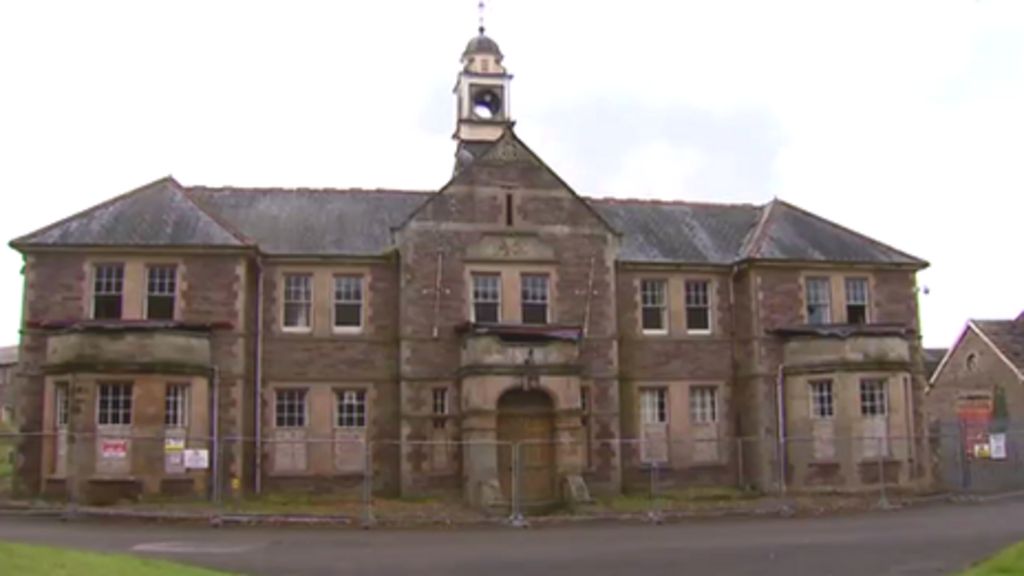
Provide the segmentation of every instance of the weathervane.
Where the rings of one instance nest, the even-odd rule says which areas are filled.
[[[478,29],[480,34],[483,35],[485,32],[485,4],[484,0],[480,0],[478,3],[478,7],[479,17],[478,15],[479,22]]]

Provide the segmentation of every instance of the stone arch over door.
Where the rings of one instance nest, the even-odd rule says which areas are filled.
[[[545,392],[538,389],[528,390],[517,388],[504,392],[497,402],[497,440],[503,444],[498,453],[499,479],[503,495],[511,499],[513,476],[513,456],[511,447],[504,447],[519,443],[519,463],[521,472],[519,484],[520,502],[527,506],[539,506],[556,502],[558,498],[556,475],[555,418],[554,400]]]

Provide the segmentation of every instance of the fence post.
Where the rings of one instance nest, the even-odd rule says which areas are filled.
[[[737,449],[736,450],[737,472],[737,488],[742,489],[744,488],[745,474],[744,465],[743,438],[736,438]]]
[[[521,459],[520,442],[516,442],[511,445],[512,453],[511,463],[512,467],[510,484],[512,505],[512,514],[510,519],[510,523],[513,527],[520,528],[527,527],[528,525],[521,511],[520,496]]]
[[[364,511],[364,515],[362,527],[368,529],[375,525],[376,522],[373,507],[373,442],[364,438],[363,442],[364,450],[363,498]]]
[[[658,464],[657,460],[652,460],[650,467],[649,507],[648,514],[648,518],[652,523],[659,524],[662,522],[662,516],[656,501],[657,486],[658,480]]]
[[[879,508],[886,509],[890,507],[887,495],[885,473],[885,438],[881,436],[876,437],[877,449],[877,458],[880,489],[880,495]]]

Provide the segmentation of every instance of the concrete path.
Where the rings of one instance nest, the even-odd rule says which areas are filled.
[[[98,522],[63,523],[54,519],[0,517],[0,539],[77,548],[155,556],[252,575],[486,575],[490,576],[555,575],[757,575],[866,576],[951,574],[1013,542],[1024,539],[1024,499],[970,505],[939,504],[907,510],[825,518],[700,520],[662,526],[594,524],[516,530],[505,528],[454,529],[430,531],[270,528],[212,528],[193,526]]]

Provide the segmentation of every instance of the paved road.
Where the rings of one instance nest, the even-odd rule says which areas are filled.
[[[247,574],[275,576],[302,575],[529,575],[756,575],[866,576],[951,574],[1013,542],[1024,539],[1024,501],[1017,500],[975,505],[938,505],[899,511],[828,518],[703,520],[660,526],[638,525],[577,525],[518,530],[499,528],[426,531],[307,529],[227,528],[87,522],[62,523],[52,519],[0,517],[0,539],[87,549],[146,554]]]

